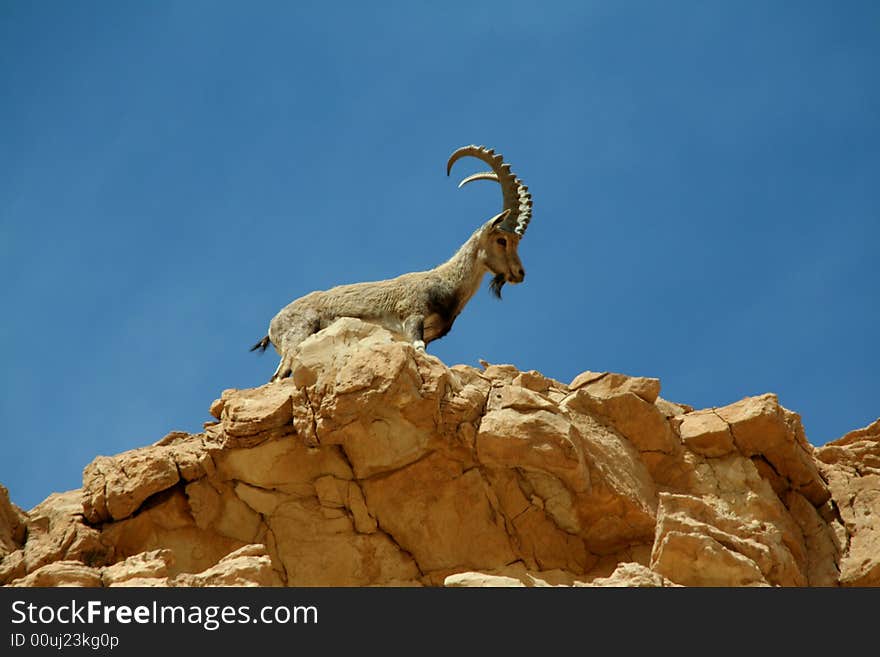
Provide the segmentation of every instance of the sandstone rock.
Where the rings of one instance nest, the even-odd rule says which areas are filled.
[[[170,568],[174,561],[174,553],[168,549],[159,549],[137,554],[101,569],[101,583],[106,587],[127,586],[146,586],[148,580],[162,581],[160,585],[166,585]]]
[[[687,414],[682,417],[679,426],[679,434],[682,440],[690,449],[699,454],[710,457],[723,456],[732,452],[736,449],[730,427],[721,417],[711,410],[704,410]]]
[[[84,470],[83,511],[87,520],[94,523],[110,520],[120,520],[129,516],[153,495],[170,488],[182,480],[194,480],[204,475],[212,466],[206,451],[198,438],[194,436],[183,444],[162,445],[132,450],[113,457],[98,457]]]
[[[560,569],[572,573],[585,573],[594,566],[599,558],[587,549],[584,539],[567,531],[560,526],[560,521],[551,516],[551,511],[558,516],[566,510],[551,507],[548,511],[546,501],[538,495],[530,483],[535,477],[528,477],[527,473],[509,468],[486,468],[485,473],[491,489],[492,500],[497,500],[497,507],[504,519],[506,530],[510,536],[510,544],[517,555],[531,571]]]
[[[654,404],[666,418],[671,418],[693,412],[695,410],[693,407],[686,404],[671,402],[660,397],[655,400]]]
[[[516,471],[527,499],[542,510],[555,525],[569,534],[581,537],[587,550],[597,553],[610,552],[630,543],[645,539],[653,533],[654,498],[651,482],[635,451],[625,440],[588,416],[577,416],[564,406],[555,412],[537,408],[525,413],[509,407],[488,411],[483,418],[477,437],[477,457],[480,463],[494,469],[512,469]]]
[[[564,394],[568,392],[568,387],[546,376],[535,370],[522,372],[515,376],[511,383],[513,387],[518,387],[540,393],[546,395],[551,395],[555,392]]]
[[[880,449],[878,445],[880,441],[880,418],[866,427],[852,431],[840,438],[816,449],[816,456],[821,463],[846,467],[860,474],[880,474]]]
[[[26,533],[26,514],[9,500],[8,490],[0,484],[0,560],[20,548],[25,539]]]
[[[377,531],[371,534],[358,534],[350,517],[327,518],[317,499],[289,499],[278,505],[267,522],[270,533],[269,548],[281,566],[283,582],[292,586],[356,586],[398,583],[416,580],[420,574],[415,562],[387,533]]]
[[[480,362],[485,368],[482,374],[489,380],[502,384],[511,384],[520,374],[519,370],[514,366],[509,364],[491,364]]]
[[[746,458],[733,457],[723,471],[716,467],[715,472],[718,493],[701,496],[661,493],[651,568],[676,583],[697,586],[735,586],[760,583],[790,586],[803,586],[808,583],[803,570],[806,563],[806,553],[800,531],[777,498],[765,497],[771,491]],[[730,484],[729,471],[743,471],[740,485],[747,491],[757,489],[758,495],[741,494],[732,487],[725,491],[725,484]]]
[[[802,494],[815,505],[822,505],[829,499],[830,494],[812,458],[813,449],[806,440],[799,416],[781,407],[776,396],[770,393],[756,397],[750,397],[725,407],[714,410],[729,425],[735,443],[739,451],[746,456],[762,455],[778,474],[787,481],[792,489]]]
[[[213,566],[199,573],[184,573],[170,578],[174,557],[172,550],[162,549],[138,554],[106,567],[90,567],[79,561],[66,560],[50,563],[40,567],[24,577],[13,581],[10,586],[46,586],[109,587],[180,586],[193,587],[216,586],[277,586],[281,583],[271,564],[271,559],[263,545],[248,545],[223,557]]]
[[[842,540],[840,566],[840,583],[847,586],[880,586],[880,419],[867,427],[848,433],[843,437],[816,450],[821,470],[828,482],[841,523]]]
[[[213,412],[218,413],[225,433],[232,437],[250,436],[279,429],[286,426],[292,426],[293,408],[290,387],[286,385],[274,385],[243,391],[225,390],[220,400],[212,405]]]
[[[668,453],[674,451],[679,442],[663,413],[653,402],[656,397],[652,391],[647,392],[638,386],[630,386],[623,383],[619,385],[597,385],[601,382],[618,380],[608,377],[604,377],[597,382],[581,385],[564,401],[566,408],[578,413],[591,415],[613,427],[630,441],[639,451],[654,451]],[[650,403],[640,394],[651,398]],[[629,391],[634,388],[641,394]]]
[[[0,565],[0,585],[23,576],[51,563],[61,561],[78,561],[88,566],[102,565],[112,558],[113,546],[102,540],[101,532],[84,523],[81,502],[81,491],[77,490],[64,493],[54,493],[27,513],[26,523],[27,539],[22,548],[4,557]]]
[[[489,587],[493,588],[508,587],[522,587],[526,586],[522,581],[516,578],[505,576],[488,574],[468,571],[469,572],[458,573],[446,577],[444,581],[444,586],[449,587]]]
[[[715,409],[698,410],[660,398],[658,379],[584,371],[567,386],[534,370],[523,372],[509,364],[449,367],[382,328],[346,318],[304,341],[291,378],[248,390],[226,389],[209,407],[214,420],[200,433],[171,432],[150,446],[96,459],[84,470],[83,489],[52,495],[25,515],[0,488],[0,583],[21,586],[672,586],[793,586],[880,585],[880,421],[815,450],[807,443],[799,418],[769,393]]]
[[[823,519],[815,507],[801,495],[794,491],[787,491],[785,502],[792,517],[799,526],[804,539],[807,561],[804,571],[809,585],[827,587],[836,585],[840,577],[839,564],[842,547],[833,529]]]
[[[607,372],[597,373],[586,371],[575,377],[568,387],[572,390],[583,389],[597,397],[610,397],[627,393],[633,393],[648,403],[653,404],[658,397],[660,390],[660,379],[641,377],[632,377],[620,374]]]
[[[558,569],[550,570],[536,570],[528,568],[524,562],[518,561],[498,568],[486,571],[469,571],[456,573],[448,576],[442,582],[445,587],[555,587],[584,585],[582,581],[575,580],[570,573]]]
[[[673,581],[691,586],[731,587],[766,585],[766,581],[756,563],[739,552],[728,548],[712,537],[704,534],[686,533],[671,531],[664,534],[657,548],[657,557],[651,568]]]
[[[389,331],[352,319],[342,319],[303,343],[293,375],[293,382],[309,403],[315,440],[322,445],[342,445],[357,477],[361,478],[396,469],[415,461],[431,449],[438,436],[431,429],[437,426],[441,396],[448,387],[448,370],[436,358],[415,350],[409,343],[397,341]]]
[[[402,470],[364,483],[366,503],[374,512],[380,527],[389,533],[402,548],[412,555],[422,572],[456,567],[471,568],[489,567],[513,561],[515,557],[501,514],[497,512],[487,483],[477,468],[463,469],[462,464],[435,453]]]
[[[519,562],[493,572],[468,571],[447,576],[442,584],[447,587],[597,587],[662,587],[679,586],[642,564],[631,562],[621,562],[609,576],[592,578],[589,582],[572,578],[570,574],[560,571],[533,572],[526,569],[523,563]]]
[[[23,578],[12,581],[10,585],[17,587],[100,587],[102,582],[99,570],[88,566],[78,561],[64,560],[43,565]]]
[[[200,587],[209,586],[282,586],[281,580],[272,566],[271,558],[263,545],[252,544],[243,547],[225,556],[215,565],[200,573],[179,575],[170,582],[172,586]]]
[[[25,563],[23,550],[20,549],[10,553],[0,559],[0,585],[5,585],[14,580],[23,577],[28,571]]]
[[[593,579],[587,586],[598,587],[667,587],[676,585],[658,573],[651,570],[642,564],[630,562],[622,562],[609,577]]]

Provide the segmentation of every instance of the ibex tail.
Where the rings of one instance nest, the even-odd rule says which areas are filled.
[[[270,342],[269,336],[267,335],[254,345],[250,349],[251,352],[258,350],[264,353]]]

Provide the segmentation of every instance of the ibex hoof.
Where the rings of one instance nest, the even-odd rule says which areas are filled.
[[[413,345],[416,350],[424,352],[426,348],[424,341],[420,340],[416,340],[418,341],[414,341]]]

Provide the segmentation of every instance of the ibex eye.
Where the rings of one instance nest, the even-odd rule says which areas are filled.
[[[500,246],[506,247],[507,243],[507,242],[505,238],[499,238],[498,237],[497,242]]]

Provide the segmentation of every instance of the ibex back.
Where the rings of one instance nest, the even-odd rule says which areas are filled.
[[[504,283],[521,283],[525,273],[518,254],[519,243],[530,221],[532,204],[528,188],[513,174],[501,155],[482,146],[471,145],[456,150],[447,161],[447,176],[456,161],[465,156],[473,156],[487,163],[492,170],[471,175],[462,180],[458,187],[475,180],[494,180],[501,185],[504,210],[478,228],[450,259],[431,270],[409,273],[387,280],[338,286],[326,291],[315,291],[291,302],[271,320],[268,334],[250,349],[265,351],[270,341],[282,357],[271,382],[291,375],[296,348],[303,340],[342,317],[351,317],[377,323],[408,338],[418,350],[447,334],[460,312],[477,291],[485,274],[494,274],[489,288],[499,299]]]

